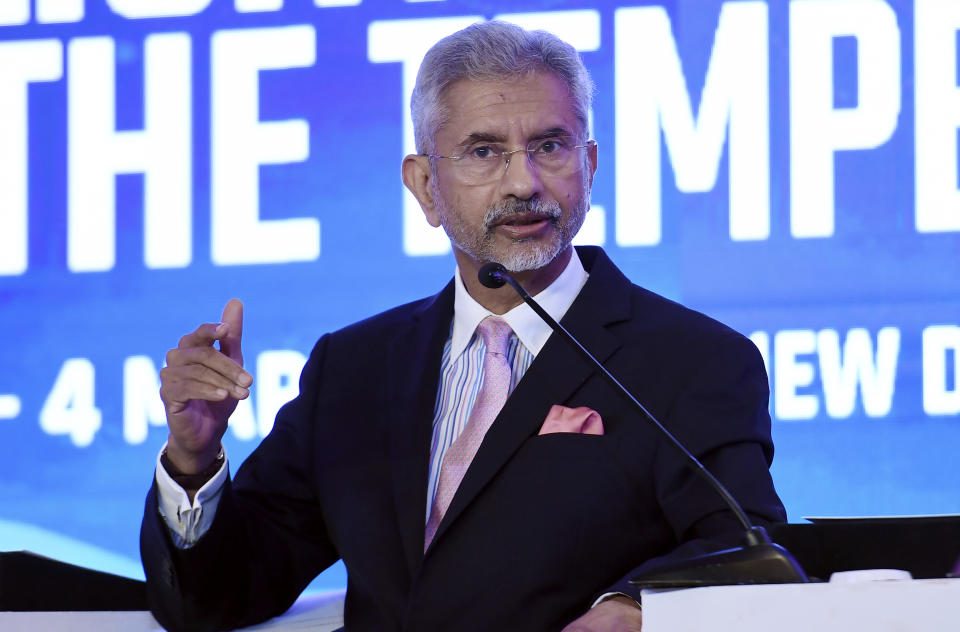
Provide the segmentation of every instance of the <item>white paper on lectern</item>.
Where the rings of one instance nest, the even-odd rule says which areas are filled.
[[[719,630],[736,630],[740,632],[847,632],[863,630],[882,632],[960,630],[960,579],[928,579],[922,580],[869,582],[854,584],[831,584],[827,583],[744,586],[727,586],[643,592],[644,632],[715,632]]]

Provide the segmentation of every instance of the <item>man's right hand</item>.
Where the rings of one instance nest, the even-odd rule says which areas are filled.
[[[160,393],[165,409],[170,433],[167,448],[167,457],[176,468],[187,475],[203,471],[213,463],[220,451],[220,441],[227,428],[227,420],[237,406],[238,400],[248,397],[252,376],[244,370],[241,348],[243,305],[238,299],[232,299],[225,306],[220,323],[202,325],[179,341],[177,348],[169,351],[166,356],[167,366],[160,371],[161,384]],[[219,341],[220,350],[214,348],[215,341]]]

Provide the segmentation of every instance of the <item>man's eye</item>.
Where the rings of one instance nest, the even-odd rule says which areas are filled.
[[[537,149],[538,152],[546,154],[555,153],[564,149],[566,145],[561,139],[548,139],[540,143]]]
[[[473,146],[467,153],[467,157],[483,160],[488,160],[494,158],[498,155],[496,149],[488,145]]]

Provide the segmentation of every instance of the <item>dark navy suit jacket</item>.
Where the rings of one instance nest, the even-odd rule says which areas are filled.
[[[170,629],[218,629],[250,624],[284,612],[316,574],[342,557],[349,573],[344,620],[348,631],[431,630],[558,630],[584,612],[598,595],[610,589],[632,591],[625,581],[644,561],[667,554],[686,541],[715,536],[738,528],[720,499],[692,473],[671,447],[561,339],[551,336],[489,430],[426,554],[423,547],[430,436],[442,349],[450,331],[454,295],[452,282],[436,296],[397,308],[319,339],[301,375],[300,395],[280,411],[273,429],[226,487],[211,529],[191,550],[173,548],[150,491],[140,539],[152,611]],[[631,284],[599,248],[581,248],[580,254],[590,278],[561,322],[726,484],[751,515],[765,523],[786,518],[767,469],[772,458],[767,379],[759,354],[750,341],[720,323]],[[536,434],[552,404],[593,407],[602,416],[605,435]]]

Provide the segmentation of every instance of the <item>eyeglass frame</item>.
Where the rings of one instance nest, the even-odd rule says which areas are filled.
[[[530,144],[539,142],[544,143],[553,140],[564,138],[566,136],[551,136],[549,137],[532,139],[528,142],[526,147],[514,150],[504,151],[499,154],[500,158],[504,159],[504,169],[503,174],[508,169],[511,161],[512,155],[523,152],[529,156],[537,153],[537,150],[528,149]],[[467,156],[469,149],[466,149],[463,154],[450,156],[437,154],[423,153],[418,155],[429,158],[437,158],[448,159],[456,162]],[[594,147],[597,145],[597,141],[593,139],[588,139],[582,144],[575,145],[570,148],[571,151],[584,148]],[[491,141],[489,144],[494,145],[499,144]],[[491,181],[497,179],[492,176]]]

